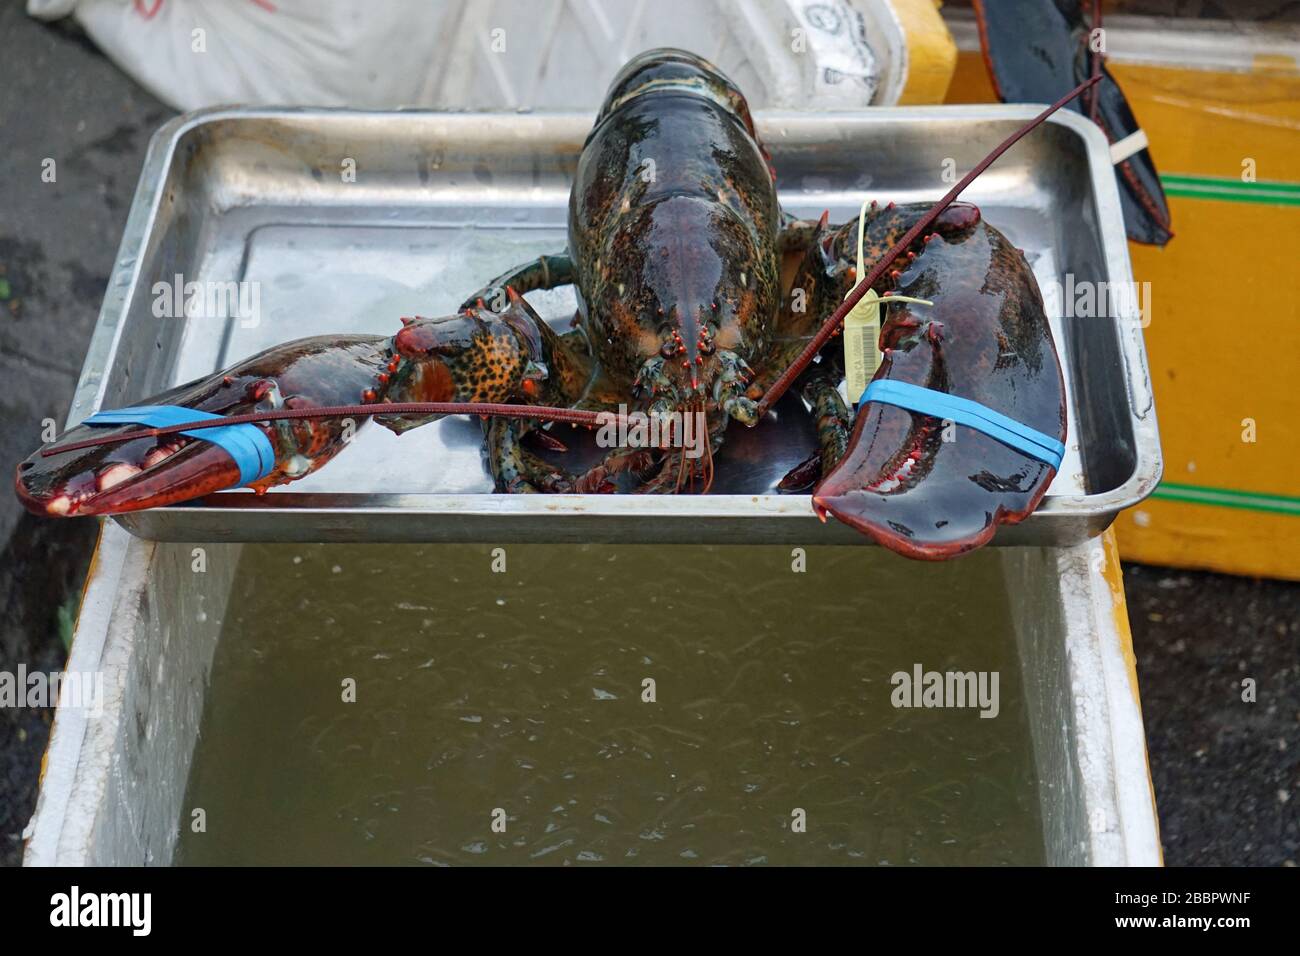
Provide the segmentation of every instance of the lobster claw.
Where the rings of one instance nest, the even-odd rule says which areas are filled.
[[[19,464],[15,485],[19,499],[29,511],[46,516],[108,515],[173,504],[240,485],[241,471],[235,460],[219,446],[204,440],[173,435],[143,439],[45,457],[38,451]],[[79,426],[67,432],[56,446],[113,432],[139,431],[139,426],[127,425],[110,429]]]
[[[1020,522],[1037,508],[1060,464],[1066,432],[1063,377],[1037,285],[1025,259],[1001,234],[985,223],[961,238],[933,240],[900,278],[900,294],[933,300],[931,306],[892,303],[880,334],[884,358],[859,412],[844,456],[813,490],[813,506],[820,518],[830,514],[905,557],[940,561],[986,545],[999,525]]]
[[[862,411],[851,436],[848,454],[813,491],[813,506],[820,518],[831,515],[906,558],[944,560],[981,547],[993,538],[997,525],[1018,523],[1035,510],[1055,473],[1052,467],[977,433],[958,434],[952,442],[943,441],[944,428],[968,429],[948,424],[939,418],[884,405]]]
[[[88,439],[144,430],[148,424],[78,425],[19,464],[14,482],[17,495],[29,512],[49,516],[108,515],[170,505],[243,485],[259,491],[300,478],[322,466],[344,448],[360,423],[334,417],[248,424],[139,438],[60,453],[58,448]],[[161,424],[157,412],[191,409],[203,417],[236,415],[274,409],[348,404],[378,384],[388,358],[384,339],[367,336],[301,339],[265,351],[228,370],[163,393],[150,400],[151,414],[130,409],[115,412],[115,420]],[[229,438],[217,435],[241,429]]]

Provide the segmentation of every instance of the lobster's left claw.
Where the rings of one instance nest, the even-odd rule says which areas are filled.
[[[932,301],[932,305],[891,304],[880,335],[884,358],[856,420],[845,455],[813,491],[813,505],[819,516],[832,515],[905,557],[935,560],[956,556],[988,543],[999,524],[1014,524],[1031,514],[1043,498],[1059,464],[1066,436],[1065,394],[1062,374],[1038,287],[1024,256],[985,222],[965,236],[932,240],[899,278],[900,294]],[[1024,452],[1025,447],[1048,453],[1044,459]]]
[[[173,504],[239,485],[240,469],[232,457],[212,442],[172,434],[160,438],[147,438],[47,457],[36,451],[18,466],[15,484],[18,498],[31,513],[48,516],[108,515]],[[105,434],[109,429],[78,426],[67,433],[61,440],[62,444]],[[114,431],[139,430],[137,425],[119,426]]]
[[[907,558],[941,561],[976,549],[991,541],[998,525],[1018,523],[1035,510],[1055,473],[1053,468],[959,425],[961,433],[954,442],[943,442],[944,421],[885,405],[861,413],[850,441],[850,452],[814,490],[813,507],[820,518],[829,514]]]

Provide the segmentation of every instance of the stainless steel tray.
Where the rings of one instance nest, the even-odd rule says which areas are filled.
[[[100,409],[126,405],[288,339],[331,332],[392,333],[403,314],[448,314],[467,292],[524,258],[563,248],[569,181],[592,116],[576,114],[217,109],[182,116],[165,125],[153,138],[70,416],[70,425]],[[771,494],[779,478],[813,449],[814,429],[800,402],[788,396],[770,420],[751,430],[732,425],[710,496],[495,496],[481,460],[479,424],[453,418],[397,436],[373,424],[321,472],[261,497],[235,490],[195,503],[117,517],[135,535],[155,540],[437,541],[868,543],[866,538],[835,522],[819,524],[806,497]],[[1026,252],[1044,291],[1067,378],[1069,433],[1067,456],[1041,508],[1021,525],[1001,530],[996,543],[1065,545],[1102,532],[1120,510],[1142,500],[1160,479],[1160,451],[1139,315],[1061,319],[1064,281],[1128,283],[1131,272],[1108,147],[1100,131],[1072,113],[1060,113],[1003,157],[964,195]],[[935,199],[947,189],[945,159],[961,174],[1037,109],[1029,106],[963,106],[758,114],[759,133],[774,157],[784,208],[808,216],[829,208],[835,222],[854,216],[864,198],[903,202]],[[260,322],[154,316],[155,282],[257,282]],[[574,297],[568,289],[529,295],[538,312],[562,325],[573,315]],[[346,160],[355,162],[355,182],[340,175]],[[587,451],[572,452],[574,469]]]

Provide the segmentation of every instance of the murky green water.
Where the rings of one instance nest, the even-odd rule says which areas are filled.
[[[1044,861],[1037,790],[1018,665],[998,562],[987,552],[940,566],[904,561],[873,548],[809,548],[806,573],[793,573],[789,548],[510,546],[504,573],[494,573],[489,546],[246,546],[216,656],[183,819],[178,861],[193,864],[242,863],[1026,864]],[[1000,713],[982,720],[975,709],[899,709],[891,705],[891,675],[920,663],[926,670],[999,671]],[[191,832],[193,808],[206,812],[206,833]],[[348,678],[356,680],[355,702],[342,700]],[[644,702],[646,678],[653,679],[655,702]]]

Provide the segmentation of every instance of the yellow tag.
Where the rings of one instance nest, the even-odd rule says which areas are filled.
[[[870,287],[845,318],[842,331],[847,399],[856,404],[879,368],[882,357],[878,347],[881,327],[881,299]],[[860,211],[857,248],[856,275],[865,278],[864,251],[864,229],[869,200],[864,202]],[[930,306],[932,302],[916,298],[890,295],[887,301],[905,302]],[[846,295],[846,300],[857,287],[853,286]]]
[[[873,289],[869,289],[845,318],[842,332],[847,396],[850,402],[857,403],[879,366],[881,357],[878,348],[880,329],[880,315],[879,298]]]
[[[842,332],[847,395],[849,402],[857,403],[881,362],[878,347],[880,324],[879,298],[873,289],[868,290],[845,318]],[[860,211],[857,247],[856,276],[865,278],[864,257],[864,228],[869,201],[865,199]],[[854,292],[854,287],[849,290],[850,295]]]

